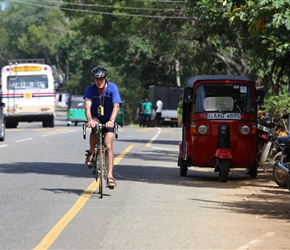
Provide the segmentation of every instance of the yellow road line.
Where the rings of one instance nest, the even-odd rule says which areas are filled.
[[[85,204],[90,197],[94,192],[98,186],[98,182],[94,181],[93,181],[86,190],[80,197],[74,205],[58,222],[47,234],[41,241],[34,249],[48,249],[53,243],[64,229]],[[121,160],[134,146],[135,145],[129,145],[119,156],[115,158],[114,163],[114,165],[117,165]]]

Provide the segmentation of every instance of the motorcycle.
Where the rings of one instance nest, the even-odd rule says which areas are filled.
[[[287,187],[287,173],[281,169],[281,168],[277,162],[279,162],[286,165],[290,164],[290,155],[288,151],[290,151],[290,142],[288,143],[287,144],[279,141],[279,137],[273,136],[274,137],[268,139],[272,142],[272,146],[270,151],[270,155],[275,163],[273,166],[273,172],[272,170],[273,178],[274,180],[277,185],[281,187]]]
[[[283,162],[283,160],[277,160],[274,165],[274,168],[278,170],[276,171],[281,171],[283,174],[285,181],[285,183],[283,187],[287,187],[289,190],[290,192],[290,162]],[[283,149],[282,154],[289,158],[290,154],[290,145],[288,145]]]
[[[267,131],[263,134],[262,132],[258,132],[259,135],[263,135],[267,132],[267,141],[263,138],[257,139],[261,142],[259,146],[260,149],[264,139],[264,145],[263,145],[259,161],[259,165],[264,168],[266,161],[273,163],[273,178],[276,184],[281,187],[287,187],[287,176],[281,169],[277,167],[277,164],[274,164],[276,161],[280,161],[282,163],[286,163],[290,160],[290,156],[288,157],[286,153],[282,150],[287,147],[290,146],[290,144],[281,142],[279,139],[281,136],[285,136],[287,135],[283,128],[278,124],[279,120],[271,124],[270,128],[264,127],[258,125],[258,131]],[[284,115],[281,119],[285,119],[289,117],[288,115]]]

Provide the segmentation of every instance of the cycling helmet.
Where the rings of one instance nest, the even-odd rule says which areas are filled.
[[[98,66],[96,67],[95,67],[91,70],[91,74],[92,78],[102,78],[107,76],[107,71],[104,67]]]

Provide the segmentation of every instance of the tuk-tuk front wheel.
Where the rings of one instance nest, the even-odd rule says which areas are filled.
[[[218,160],[219,176],[219,180],[222,182],[227,182],[230,168],[229,165],[229,160],[227,159],[220,159]]]
[[[181,158],[179,158],[180,173],[180,176],[185,176],[187,175],[188,167],[188,166],[185,160]]]

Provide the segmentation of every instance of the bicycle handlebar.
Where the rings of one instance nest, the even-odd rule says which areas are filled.
[[[99,124],[95,124],[94,130],[97,132],[98,132],[104,128],[106,128],[106,124],[97,123]],[[118,126],[117,122],[114,122],[114,131],[115,139],[119,138],[118,137]],[[88,127],[88,123],[83,123],[83,139],[86,139],[86,128]]]

